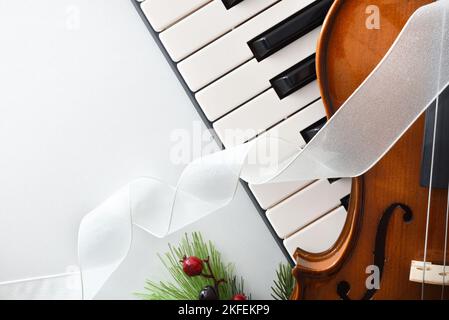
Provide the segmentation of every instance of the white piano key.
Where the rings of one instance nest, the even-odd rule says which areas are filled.
[[[296,144],[300,147],[304,147],[306,143],[300,133],[304,129],[305,129],[322,118],[326,117],[326,112],[322,101],[321,99],[288,118],[276,126],[272,128],[262,135],[267,134],[271,137],[280,138],[291,143]]]
[[[192,91],[196,91],[200,89],[253,57],[253,55],[247,43],[249,41],[264,31],[277,24],[314,1],[315,0],[283,0],[238,27],[200,50],[178,64],[178,68],[189,87]]]
[[[341,205],[341,199],[350,193],[351,187],[351,179],[341,179],[331,184],[327,179],[317,181],[267,211],[267,217],[279,237],[284,239],[298,230],[304,227],[325,214]]]
[[[298,145],[298,147],[303,147],[306,143],[299,132],[326,116],[324,106],[321,100],[316,101],[316,102],[287,119],[275,127],[271,129],[266,133],[275,138],[281,138],[285,140]],[[268,209],[275,205],[312,182],[313,181],[297,181],[295,182],[289,182],[273,184],[257,185],[251,185],[249,186],[262,209]]]
[[[269,80],[315,52],[317,40],[321,29],[320,26],[309,33],[273,55],[259,62],[255,59],[253,59],[196,93],[196,99],[209,120],[213,121],[259,94],[271,86]]]
[[[252,192],[260,206],[264,209],[268,209],[287,198],[294,193],[298,191],[311,184],[314,180],[307,180],[305,181],[295,181],[279,183],[271,183],[256,185],[249,185]]]
[[[141,5],[142,10],[155,31],[159,32],[178,21],[212,0],[146,0]]]
[[[216,0],[209,3],[189,16],[164,31],[160,34],[160,38],[172,59],[177,62],[209,43],[243,22],[257,14],[279,0],[246,0],[239,4],[228,10],[224,6],[220,0]]]
[[[297,248],[313,253],[320,253],[326,251],[334,245],[340,235],[345,223],[347,215],[346,209],[342,206],[340,206],[323,217],[284,240],[284,245],[292,258]]]
[[[316,80],[281,100],[272,88],[262,94],[214,123],[213,126],[220,139],[227,148],[247,141],[304,107],[320,97],[320,91]],[[308,117],[307,113],[303,116]]]

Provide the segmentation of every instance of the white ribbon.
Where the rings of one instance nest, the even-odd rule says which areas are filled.
[[[115,193],[106,201],[84,217],[79,228],[78,247],[84,299],[92,299],[126,257],[131,245],[133,224],[158,237],[163,237],[191,223],[228,204],[233,198],[240,178],[254,184],[337,177],[353,177],[361,175],[371,168],[392,146],[449,84],[449,27],[447,21],[449,9],[449,0],[442,0],[421,8],[414,13],[385,57],[363,83],[334,115],[327,124],[303,150],[299,150],[291,143],[265,135],[249,143],[213,154],[194,161],[185,168],[176,187],[153,178],[143,178],[133,181]],[[260,161],[267,146],[276,146],[276,152],[271,152],[268,165]]]

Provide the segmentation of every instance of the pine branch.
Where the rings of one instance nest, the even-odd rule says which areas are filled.
[[[289,300],[294,288],[295,283],[291,268],[288,264],[279,264],[278,270],[276,272],[277,279],[274,282],[274,287],[271,286],[272,292],[271,296],[276,300]]]
[[[222,300],[230,300],[235,294],[244,293],[243,279],[238,279],[235,274],[235,267],[231,264],[224,264],[222,260],[221,255],[211,241],[205,242],[200,233],[195,232],[189,237],[186,233],[177,248],[169,244],[169,252],[163,255],[159,255],[160,260],[171,276],[173,282],[156,282],[149,280],[146,281],[145,292],[135,294],[140,298],[146,300],[197,300],[200,292],[205,286],[214,284],[212,279],[208,279],[204,277],[189,277],[184,273],[179,261],[185,256],[195,256],[203,258],[209,257],[210,265],[214,275],[218,279],[224,279],[224,281],[219,287],[219,295]]]

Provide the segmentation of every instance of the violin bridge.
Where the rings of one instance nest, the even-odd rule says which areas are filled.
[[[437,285],[449,285],[449,266],[437,265],[430,262],[425,263],[421,261],[416,261],[412,260],[411,264],[409,280],[413,282],[423,283]],[[425,273],[424,270],[424,265],[425,267]]]

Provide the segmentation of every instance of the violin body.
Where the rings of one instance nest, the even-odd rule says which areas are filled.
[[[381,160],[368,172],[361,177],[354,179],[346,224],[339,238],[332,248],[320,254],[314,254],[298,249],[295,255],[298,264],[293,271],[297,284],[291,299],[422,299],[422,284],[409,280],[411,260],[423,261],[426,230],[429,188],[420,185],[424,129],[424,116],[422,116]],[[420,7],[433,1],[425,0],[336,0],[324,24],[317,52],[317,70],[321,93],[328,115],[332,115],[365,79],[384,56],[413,12]],[[430,202],[431,214],[428,227],[427,261],[442,265],[445,259],[449,261],[449,255],[444,251],[447,196],[447,189],[432,189]],[[425,299],[449,299],[449,287],[445,293],[439,285],[424,284]],[[367,21],[370,13],[376,14],[376,6],[380,17],[380,28],[367,28]],[[367,285],[370,275],[379,276],[379,285],[374,287]]]

